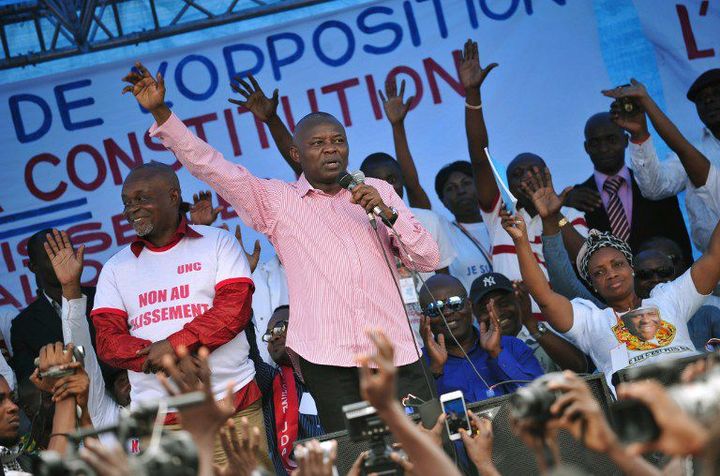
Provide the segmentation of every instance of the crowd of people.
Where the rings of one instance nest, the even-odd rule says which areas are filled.
[[[496,64],[481,66],[476,42],[467,40],[459,62],[469,159],[444,164],[435,177],[435,192],[447,211],[438,214],[420,183],[404,122],[413,98],[405,98],[405,83],[390,79],[379,94],[391,131],[395,149],[371,154],[361,162],[360,173],[349,173],[349,140],[341,123],[330,114],[313,111],[289,130],[277,114],[279,90],[267,97],[253,75],[234,78],[231,102],[250,111],[269,128],[280,155],[297,176],[295,183],[256,177],[191,132],[165,102],[164,78],[137,63],[124,79],[124,90],[155,118],[149,131],[196,177],[225,199],[246,225],[267,236],[276,253],[261,264],[259,242],[247,253],[239,225],[232,236],[225,226],[214,226],[219,213],[208,190],[185,202],[173,168],[153,161],[129,171],[121,188],[124,215],[138,236],[103,265],[96,287],[81,287],[84,247],[75,248],[65,230],[43,230],[28,238],[28,266],[37,281],[37,299],[13,319],[0,367],[0,457],[4,474],[43,472],[50,464],[49,450],[70,461],[75,455],[98,475],[133,475],[168,441],[184,444],[168,435],[189,435],[197,459],[177,473],[225,476],[259,474],[331,476],[340,447],[313,439],[348,428],[345,406],[368,401],[397,444],[386,464],[413,475],[500,474],[493,462],[493,426],[508,425],[537,457],[538,472],[564,474],[556,436],[562,428],[588,450],[608,456],[622,474],[688,474],[688,457],[708,475],[720,472],[720,427],[686,409],[676,393],[654,380],[624,382],[627,370],[686,358],[695,361],[677,376],[684,384],[720,377],[711,364],[720,344],[720,171],[720,69],[707,70],[694,81],[687,94],[704,126],[700,142],[688,142],[638,81],[606,91],[608,110],[590,116],[584,127],[588,180],[557,193],[548,164],[536,153],[522,153],[509,162],[505,184],[497,181],[488,151],[490,143],[481,93]],[[511,394],[545,375],[554,400],[544,419],[499,421],[468,411],[468,423],[454,443],[448,439],[447,416],[436,403],[440,395],[461,390],[466,404]],[[613,399],[637,403],[648,411],[656,431],[652,438],[630,444],[619,436],[582,375],[602,373]],[[674,155],[662,162],[656,154],[647,119]],[[412,423],[425,404],[434,406],[434,425]],[[366,474],[371,454],[360,454],[349,474]],[[689,234],[676,195],[684,189],[690,229]],[[707,404],[720,410],[720,398],[709,393]],[[146,432],[140,422],[153,407]],[[496,449],[512,459],[513,447]],[[702,255],[694,261],[691,241]]]

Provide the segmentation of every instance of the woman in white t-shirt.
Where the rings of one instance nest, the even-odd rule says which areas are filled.
[[[604,310],[588,300],[577,298],[570,300],[553,291],[533,256],[527,236],[524,220],[519,216],[510,216],[504,209],[501,213],[503,226],[515,243],[523,279],[550,324],[591,357],[599,370],[605,373],[609,382],[612,373],[623,368],[692,355],[695,351],[686,324],[719,282],[720,277],[720,227],[716,227],[707,251],[689,270],[673,281],[655,286],[648,299],[640,299],[635,292],[631,249],[626,243],[610,234],[592,230],[577,258],[578,271],[608,305]]]

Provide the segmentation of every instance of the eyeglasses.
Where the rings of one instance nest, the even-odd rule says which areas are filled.
[[[276,324],[273,328],[266,332],[262,337],[263,342],[269,342],[274,337],[280,336],[286,332],[287,328],[287,322],[281,322]]]
[[[429,303],[422,312],[425,316],[432,318],[440,316],[440,312],[446,309],[452,312],[457,312],[463,309],[467,298],[459,296],[452,296],[443,301],[444,300],[439,300]]]
[[[662,266],[664,267],[637,270],[636,275],[638,279],[645,280],[650,279],[656,276],[661,279],[670,279],[674,274],[674,268],[670,266]]]
[[[720,352],[720,339],[716,338],[710,338],[705,345],[705,350],[708,352]]]

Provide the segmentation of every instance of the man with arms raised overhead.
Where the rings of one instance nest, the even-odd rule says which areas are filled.
[[[387,269],[383,253],[399,255],[406,265],[411,264],[409,254],[420,271],[433,271],[438,263],[438,248],[430,236],[413,217],[388,183],[371,179],[349,192],[338,185],[338,177],[347,167],[349,151],[344,127],[328,113],[312,113],[298,122],[290,151],[291,158],[301,166],[303,173],[295,183],[256,178],[244,167],[227,161],[222,154],[192,134],[164,103],[165,88],[161,75],[156,81],[142,65],[137,63],[138,72],[132,72],[124,79],[131,84],[124,89],[133,93],[140,104],[152,113],[156,121],[149,134],[159,138],[194,175],[208,183],[232,205],[244,222],[268,236],[287,272],[292,325],[288,328],[287,345],[296,355],[306,383],[316,401],[321,422],[328,432],[344,428],[342,405],[360,401],[358,368],[353,355],[372,352],[372,344],[362,331],[366,327],[381,327],[394,341],[396,348],[394,364],[399,367],[399,394],[412,393],[422,398],[430,397],[413,337],[406,324],[402,301],[395,288],[395,272]],[[367,214],[379,206],[382,216],[378,217],[378,238],[369,223]],[[393,235],[381,221],[393,222],[398,235]]]

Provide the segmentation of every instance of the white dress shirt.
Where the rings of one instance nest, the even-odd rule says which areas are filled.
[[[268,323],[275,309],[282,305],[288,305],[289,301],[287,280],[284,268],[276,255],[269,260],[259,265],[251,275],[255,288],[252,300],[253,320],[256,330],[256,342],[262,360],[272,366],[277,366],[269,354],[267,348],[267,343],[262,341],[262,336],[266,331]]]
[[[630,143],[631,161],[635,179],[644,197],[653,200],[657,200],[677,195],[681,191],[686,190],[685,202],[690,222],[692,239],[694,243],[701,252],[705,251],[718,219],[717,209],[710,208],[689,179],[685,170],[677,154],[672,153],[667,160],[661,162],[658,158],[651,138],[640,144]],[[704,127],[702,138],[693,144],[714,166],[720,167],[720,141],[708,129]]]

